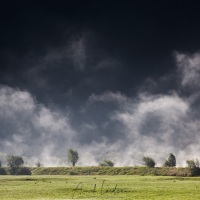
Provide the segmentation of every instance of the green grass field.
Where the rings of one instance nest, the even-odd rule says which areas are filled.
[[[59,200],[57,199],[113,199],[117,200],[122,199],[159,199],[166,200],[173,199],[175,200],[200,199],[200,177],[178,177],[144,176],[104,176],[69,176],[65,175],[61,176],[37,176],[0,176],[0,200],[23,199],[29,200],[38,199],[44,200],[51,199]]]

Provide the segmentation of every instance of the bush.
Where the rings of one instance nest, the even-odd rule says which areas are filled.
[[[114,163],[112,161],[108,160],[104,160],[103,162],[99,163],[99,166],[108,166],[113,167],[114,165]]]
[[[146,166],[151,168],[155,167],[155,163],[156,164],[153,158],[149,157],[145,157],[145,155],[142,160],[145,166],[146,164]]]
[[[1,167],[0,168],[0,175],[7,175],[7,173],[5,169]]]
[[[190,170],[192,176],[195,176],[200,174],[199,160],[197,159],[195,160],[188,160],[186,161],[187,165]]]
[[[78,175],[78,173],[74,171],[68,171],[67,174],[70,175]]]
[[[29,168],[27,167],[21,167],[17,169],[16,174],[17,175],[31,175],[32,174]]]

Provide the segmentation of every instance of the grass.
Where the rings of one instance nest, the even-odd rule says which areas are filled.
[[[191,176],[191,171],[187,168],[166,167],[158,167],[154,168],[142,167],[37,167],[39,168],[34,167],[36,168],[31,168],[32,174],[35,175],[147,175],[168,176]]]
[[[93,176],[75,176],[61,175],[53,176],[43,175],[39,176],[35,175],[29,176],[5,176],[0,176],[0,200],[13,200],[17,199],[34,200],[42,199],[40,200],[83,199],[92,199],[96,200],[101,199],[113,199],[117,200],[126,199],[152,199],[156,200],[159,199],[165,200],[172,199],[179,200],[200,199],[200,177],[194,177],[158,176]]]

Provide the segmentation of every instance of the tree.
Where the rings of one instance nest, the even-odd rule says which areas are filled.
[[[191,172],[191,175],[199,175],[200,171],[200,164],[198,159],[194,160],[188,160],[186,161],[187,165]]]
[[[75,150],[69,149],[68,152],[67,157],[68,161],[72,164],[72,167],[73,165],[74,167],[77,162],[79,158],[78,152]]]
[[[100,161],[99,166],[108,166],[113,167],[114,165],[114,163],[112,161],[108,160],[103,160],[103,162],[101,162]]]
[[[175,167],[176,165],[176,157],[171,153],[170,152],[168,159],[164,162],[164,166],[167,167]]]
[[[147,167],[151,167],[151,168],[155,167],[156,164],[153,158],[146,156],[145,158],[145,155],[142,159],[142,160],[145,166],[146,164]]]
[[[199,167],[199,163],[198,159],[194,160],[187,160],[186,162],[189,169],[190,167],[190,169]]]
[[[17,174],[17,172],[19,169],[24,163],[23,159],[21,158],[23,157],[10,155],[8,156],[7,157],[7,165],[9,170],[11,174]]]

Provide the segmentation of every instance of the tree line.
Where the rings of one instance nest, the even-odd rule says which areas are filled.
[[[29,168],[24,166],[24,162],[23,158],[19,156],[9,155],[8,155],[6,159],[7,163],[7,167],[10,174],[13,175],[30,175],[31,173],[30,169]],[[200,174],[200,164],[198,159],[194,160],[187,160],[186,162],[187,166],[191,171],[192,175],[195,175]],[[69,149],[67,152],[67,159],[70,164],[74,167],[78,161],[79,159],[79,155],[77,150]],[[164,167],[176,167],[176,158],[174,154],[170,153],[167,159],[164,161],[163,166]],[[147,156],[144,156],[142,159],[142,164],[150,168],[154,168],[156,164],[155,160],[151,157]],[[114,162],[106,159],[99,163],[99,166],[107,166],[112,167],[114,166]],[[39,160],[36,164],[36,167],[41,167],[43,166],[41,162]],[[0,160],[0,174],[4,173],[3,172],[2,166],[2,162]]]
[[[176,165],[176,157],[171,153],[170,152],[168,159],[165,160],[163,166],[164,167],[175,167]],[[146,156],[145,155],[142,159],[144,165],[148,167],[155,167],[156,163],[154,159],[150,157]]]

